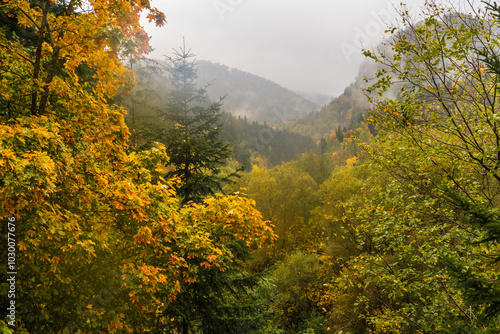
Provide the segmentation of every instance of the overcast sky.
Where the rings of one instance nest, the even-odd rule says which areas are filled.
[[[161,59],[166,54],[170,55],[173,49],[182,45],[182,38],[185,37],[186,44],[199,59],[207,60],[243,70],[271,80],[292,90],[320,92],[333,97],[338,96],[348,84],[354,80],[359,65],[363,57],[360,53],[361,45],[374,44],[381,40],[385,26],[384,22],[395,18],[394,7],[389,0],[188,0],[153,0],[152,3],[166,14],[168,24],[161,28],[155,28],[154,25],[145,24],[145,28],[152,37],[151,44],[155,50],[151,57]],[[419,9],[424,0],[406,0],[407,5],[411,8]]]

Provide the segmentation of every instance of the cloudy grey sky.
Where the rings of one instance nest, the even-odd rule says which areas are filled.
[[[145,24],[145,28],[152,37],[151,43],[155,50],[151,57],[161,59],[166,54],[171,54],[173,48],[181,46],[183,37],[198,59],[208,60],[246,71],[266,78],[292,90],[320,92],[330,96],[338,96],[348,84],[354,80],[359,65],[363,58],[360,52],[362,45],[368,46],[381,40],[386,27],[384,22],[395,18],[394,7],[389,0],[183,0],[153,0],[152,3],[166,14],[168,24],[161,28],[156,28],[149,24]],[[423,0],[403,0],[410,8],[417,9],[421,7]]]

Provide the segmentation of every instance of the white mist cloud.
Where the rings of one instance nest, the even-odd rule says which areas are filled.
[[[185,37],[186,43],[199,58],[233,67],[264,77],[293,90],[304,91],[317,91],[332,96],[340,94],[347,85],[353,81],[363,57],[360,53],[361,44],[367,47],[380,41],[385,27],[379,16],[384,20],[388,20],[388,14],[393,7],[389,0],[354,0],[348,1],[328,0],[153,0],[153,5],[165,12],[168,24],[160,29],[144,22],[146,29],[152,37],[151,43],[155,50],[151,57],[159,58],[182,45],[182,38]],[[409,7],[421,6],[422,0],[407,0]]]

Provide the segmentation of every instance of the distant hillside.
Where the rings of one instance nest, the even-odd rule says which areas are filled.
[[[271,81],[246,72],[219,64],[198,60],[198,83],[202,84],[212,82],[214,83],[208,88],[207,93],[211,99],[216,100],[222,96],[226,96],[223,102],[223,109],[227,112],[235,116],[246,117],[248,121],[266,122],[272,124],[284,124],[315,111],[319,110],[320,106],[304,98],[296,93],[277,84]]]
[[[295,91],[297,94],[312,102],[317,104],[321,106],[327,105],[333,98],[331,96],[316,92],[296,91]]]
[[[272,167],[295,159],[301,154],[318,149],[316,142],[310,137],[288,131],[281,126],[275,126],[269,123],[253,121],[244,116],[237,116],[224,111],[219,121],[222,126],[221,137],[230,143],[233,148],[232,158],[249,168],[257,161],[262,165]],[[131,133],[130,142],[132,147],[147,147],[164,135],[164,127],[174,126],[159,113],[164,108],[170,96],[171,85],[164,67],[165,63],[152,60],[133,63],[133,67],[136,75],[137,85],[132,94],[122,96],[114,102],[127,109],[126,121]],[[197,103],[208,105],[210,97],[205,101]]]
[[[291,122],[286,125],[286,129],[301,134],[310,136],[317,141],[323,138],[332,136],[344,129],[356,129],[360,123],[364,122],[362,115],[367,115],[369,106],[367,102],[367,97],[363,94],[362,89],[367,87],[374,83],[373,81],[366,82],[364,78],[373,78],[376,72],[384,68],[384,64],[374,62],[372,58],[367,58],[359,65],[358,74],[354,82],[346,88],[342,94],[334,99],[326,106],[317,111]],[[449,26],[458,26],[470,20],[476,20],[472,17],[462,17],[458,18],[453,14],[446,14],[443,18]],[[399,93],[400,87],[410,83],[398,82],[388,89],[384,94],[384,98],[395,98]],[[375,49],[377,53],[394,54],[394,50],[390,47],[390,43],[381,42]],[[408,36],[414,33],[410,30],[400,32]],[[376,132],[369,124],[371,133]],[[480,39],[476,42],[480,43]]]
[[[369,106],[366,97],[361,89],[368,86],[364,79],[366,77],[373,77],[376,71],[382,67],[378,64],[376,64],[370,59],[366,59],[359,67],[358,74],[354,82],[346,88],[341,95],[333,99],[325,106],[318,111],[312,113],[291,122],[286,125],[287,130],[304,135],[310,136],[317,141],[325,137],[329,137],[343,129],[356,129],[360,123],[365,122],[363,115],[367,115]],[[393,87],[387,93],[388,97],[397,94],[398,87]]]
[[[332,100],[326,107],[322,107],[319,111],[315,112],[291,122],[286,125],[287,130],[304,135],[310,136],[317,141],[324,137],[328,137],[340,128],[355,128],[357,124],[363,121],[362,115],[366,113],[364,100],[359,86],[352,84],[344,90],[344,93]]]

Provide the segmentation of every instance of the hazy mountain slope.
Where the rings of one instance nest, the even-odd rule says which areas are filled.
[[[319,110],[319,106],[294,92],[279,85],[271,81],[237,69],[231,69],[225,65],[210,63],[212,62],[198,60],[198,83],[204,83],[213,82],[211,86],[207,88],[207,94],[211,99],[216,100],[221,96],[225,96],[223,103],[223,109],[233,115],[238,116],[245,117],[250,121],[266,122],[273,124],[284,124],[315,111]]]
[[[326,105],[333,99],[332,96],[316,92],[304,91],[295,91],[297,94],[312,102],[317,104],[321,106],[325,106]]]
[[[372,78],[376,72],[382,65],[374,63],[371,59],[366,59],[360,65],[356,79],[352,84],[345,88],[344,92],[339,96],[333,99],[325,106],[318,111],[314,112],[296,120],[290,122],[286,125],[286,129],[300,134],[311,136],[317,141],[324,137],[328,137],[339,130],[344,128],[349,129],[356,129],[360,122],[364,122],[364,115],[368,114],[369,105],[367,99],[362,90],[369,85],[364,78]],[[387,93],[388,97],[396,95],[399,87],[395,86],[390,89]]]
[[[291,122],[286,125],[286,129],[293,132],[313,137],[313,139],[318,140],[333,133],[339,128],[353,128],[363,120],[361,115],[366,113],[365,103],[359,87],[354,84],[346,88],[343,94],[333,99],[326,107],[322,107],[319,111],[315,112]]]
[[[273,166],[296,159],[300,154],[317,149],[316,142],[310,137],[288,131],[282,126],[274,126],[268,123],[252,121],[247,117],[236,116],[224,111],[219,121],[222,126],[221,137],[230,143],[233,148],[232,158],[251,167],[253,159],[260,159],[262,165]],[[172,87],[164,67],[167,63],[155,61],[143,61],[132,64],[137,80],[137,85],[132,94],[121,96],[116,102],[127,110],[127,124],[131,132],[131,144],[135,147],[147,146],[153,141],[158,140],[158,135],[162,136],[162,127],[172,126],[161,114],[167,104]],[[204,101],[195,102],[206,106],[215,98],[209,98]],[[257,77],[257,80],[268,81]]]

